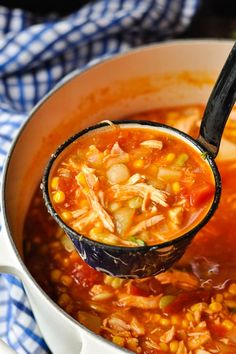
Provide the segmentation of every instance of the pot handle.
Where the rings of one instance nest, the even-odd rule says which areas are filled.
[[[1,339],[0,340],[0,353],[9,354],[17,354],[17,352],[11,348]]]
[[[2,227],[0,234],[0,246],[1,244],[0,251],[0,273],[9,273],[17,275],[16,274],[16,269],[14,266],[15,260],[14,262],[13,251],[11,255],[11,253],[9,250],[9,246],[11,246],[9,239],[7,238],[7,234],[6,229],[4,232],[4,227]],[[0,353],[9,354],[17,354],[17,352],[10,347],[0,338]],[[3,225],[3,223],[0,224]]]
[[[2,226],[0,233],[0,273],[4,273],[11,274],[19,276],[19,272],[17,270],[17,264],[19,264],[16,256],[14,251],[12,247],[13,247],[10,240],[7,235],[7,232],[4,227],[4,223],[1,221],[0,225]]]

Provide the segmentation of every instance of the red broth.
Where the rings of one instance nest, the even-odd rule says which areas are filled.
[[[130,247],[159,244],[182,235],[197,224],[206,214],[212,202],[215,189],[213,175],[203,156],[191,146],[175,136],[154,129],[140,128],[125,128],[113,126],[84,135],[68,146],[54,163],[53,172],[49,180],[51,201],[59,216],[72,228],[79,233],[99,242]]]
[[[70,241],[48,214],[39,189],[33,198],[26,220],[24,232],[24,251],[26,265],[36,280],[52,299],[70,315],[93,331],[118,345],[140,354],[155,354],[172,353],[183,354],[236,353],[236,240],[235,236],[236,222],[236,193],[235,186],[236,158],[228,161],[218,163],[223,182],[223,191],[219,207],[211,221],[199,232],[183,257],[172,269],[157,276],[138,280],[127,280],[110,277],[94,270],[81,260]],[[177,126],[185,119],[187,132],[196,135],[201,117],[202,107],[196,106],[161,110],[133,117],[168,122],[173,119],[173,124]],[[236,144],[236,140],[232,133],[236,126],[232,120],[224,135]]]

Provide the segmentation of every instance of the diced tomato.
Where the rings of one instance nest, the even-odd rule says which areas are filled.
[[[129,293],[130,295],[139,296],[149,296],[149,293],[146,291],[142,289],[137,285],[133,284],[132,283],[129,287]]]
[[[215,323],[209,320],[210,321],[206,321],[207,323],[207,325],[214,339],[217,339],[225,337],[225,336],[227,332],[226,328],[223,326],[219,324],[215,324]]]
[[[71,272],[72,276],[76,283],[82,286],[82,287],[87,288],[93,286],[94,284],[101,283],[103,279],[103,274],[97,271],[91,267],[89,266],[81,259],[80,261],[77,260],[74,264]]]
[[[151,292],[153,295],[157,295],[161,293],[162,293],[163,290],[162,289],[161,283],[156,279],[154,278],[150,278],[149,285]]]
[[[131,295],[142,296],[146,296],[160,294],[162,290],[162,288],[160,282],[154,278],[148,278],[150,279],[146,279],[146,281],[139,282],[135,282],[135,280],[129,287],[129,292]]]
[[[193,206],[197,206],[201,205],[205,203],[211,198],[213,197],[215,190],[214,186],[212,184],[206,183],[205,182],[201,185],[199,185],[191,191],[190,196],[190,204]]]

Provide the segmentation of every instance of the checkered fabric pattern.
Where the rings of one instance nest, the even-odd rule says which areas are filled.
[[[160,41],[176,36],[184,31],[189,24],[199,5],[199,0],[98,0],[90,3],[68,16],[62,18],[55,14],[48,15],[42,17],[20,9],[10,9],[0,6],[0,175],[2,170],[5,156],[8,152],[12,141],[31,108],[62,78],[74,69],[83,68],[94,60],[102,60],[103,58],[142,44]],[[0,275],[0,337],[20,354],[50,353],[40,334],[21,282],[11,275]]]

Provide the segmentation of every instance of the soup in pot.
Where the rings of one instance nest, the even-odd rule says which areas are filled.
[[[39,284],[54,301],[69,314],[91,330],[118,345],[136,353],[149,354],[175,353],[180,354],[236,353],[236,239],[234,234],[236,227],[236,192],[235,185],[236,163],[236,119],[234,110],[227,124],[222,143],[223,159],[219,153],[218,165],[223,181],[222,196],[218,209],[212,219],[197,235],[180,261],[167,271],[149,278],[129,280],[111,277],[96,271],[83,262],[75,250],[72,243],[47,212],[39,187],[33,198],[25,223],[24,234],[24,251],[26,265]],[[131,118],[157,121],[172,125],[196,137],[200,124],[203,106],[192,106],[159,110],[151,112],[137,114]],[[173,150],[174,160],[178,158],[178,153]]]

